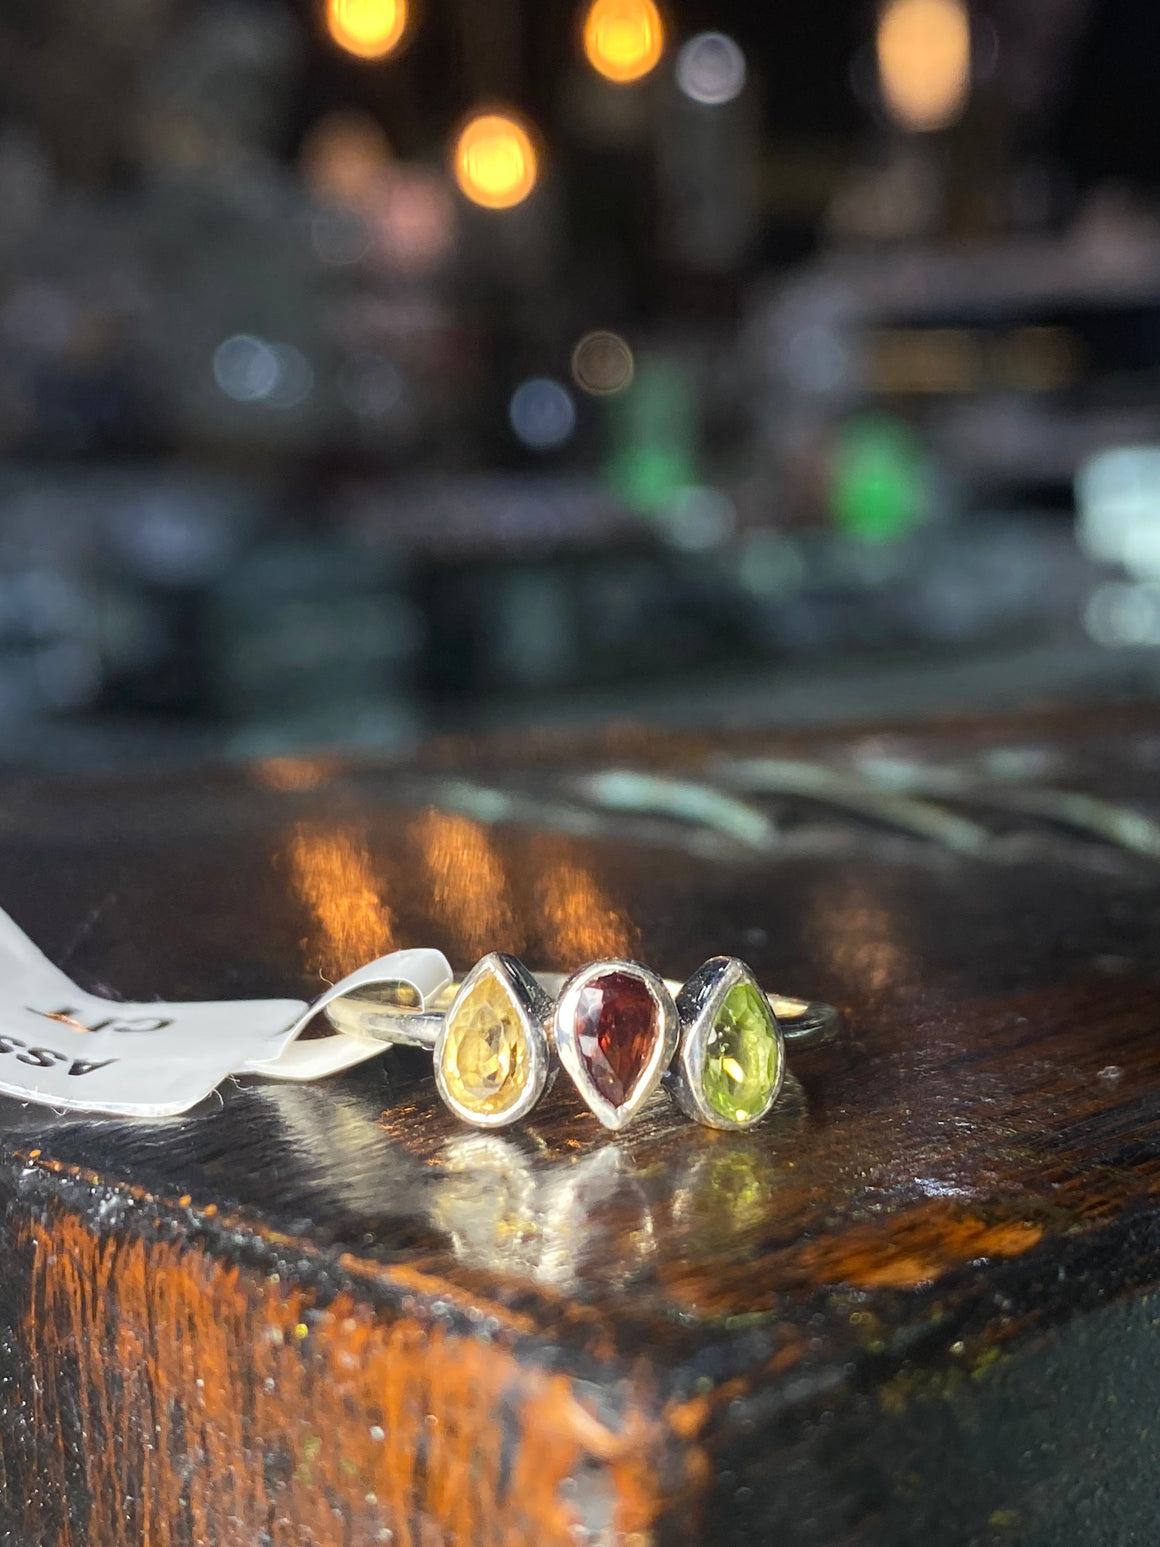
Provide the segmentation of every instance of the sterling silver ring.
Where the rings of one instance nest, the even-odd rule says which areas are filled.
[[[785,1077],[786,1043],[830,1040],[841,1022],[833,1005],[765,993],[747,964],[733,957],[712,957],[682,986],[633,961],[614,959],[591,962],[571,975],[530,972],[516,957],[497,952],[485,955],[467,975],[421,1003],[417,991],[390,984],[372,985],[329,1003],[324,1010],[336,1031],[382,1042],[422,1047],[432,1051],[437,1088],[444,1103],[463,1121],[478,1128],[499,1128],[525,1118],[551,1085],[561,1066],[599,1122],[611,1131],[625,1128],[662,1083],[688,1118],[717,1129],[747,1129],[761,1120],[776,1101]]]

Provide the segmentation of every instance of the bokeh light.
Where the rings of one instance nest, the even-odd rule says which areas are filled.
[[[1160,586],[1154,583],[1140,583],[1108,582],[1095,588],[1086,601],[1083,612],[1083,623],[1090,637],[1105,648],[1154,647],[1160,644]]]
[[[303,140],[299,163],[314,198],[334,205],[357,206],[370,202],[375,198],[382,179],[390,173],[391,153],[386,136],[380,125],[369,115],[355,111],[339,110],[324,115],[311,128]]]
[[[267,342],[253,335],[239,334],[230,337],[220,343],[214,353],[213,366],[215,380],[223,393],[238,402],[259,401],[268,396],[276,384],[279,372],[276,354]]]
[[[528,197],[535,186],[538,174],[537,155],[529,133],[517,119],[505,113],[488,113],[473,117],[463,128],[456,142],[453,161],[456,180],[462,192],[469,200],[485,208],[501,210],[516,206]]]
[[[1077,539],[1082,549],[1096,562],[1123,566],[1132,575],[1144,580],[1160,577],[1160,446],[1123,446],[1096,453],[1082,465],[1076,477]]]
[[[450,254],[456,240],[456,207],[445,171],[394,160],[382,128],[366,114],[339,110],[319,118],[302,143],[301,166],[310,191],[321,206],[311,218],[311,238],[316,254],[327,264],[339,266],[360,262],[369,256],[411,277],[424,275],[440,265]]]
[[[582,391],[595,396],[610,396],[625,390],[631,385],[635,371],[635,362],[631,348],[623,338],[611,331],[597,330],[587,334],[579,340],[572,354],[571,369],[574,381]]]
[[[224,394],[239,403],[261,403],[269,408],[284,409],[295,407],[312,392],[314,384],[314,374],[309,362],[300,350],[289,344],[272,342],[250,334],[238,334],[223,340],[216,348],[213,358],[213,372],[217,385]]]
[[[736,506],[727,494],[710,486],[688,485],[678,491],[664,514],[664,535],[671,545],[687,552],[707,551],[720,546],[734,533],[737,523]]]
[[[690,39],[681,49],[676,63],[676,77],[679,88],[690,99],[704,105],[723,105],[737,98],[745,86],[747,70],[743,52],[733,39],[721,32],[703,32]]]
[[[214,514],[196,491],[177,488],[153,490],[117,510],[108,532],[126,572],[154,584],[174,589],[191,588],[207,584],[224,570],[235,548],[228,525]]]
[[[878,65],[883,99],[888,112],[901,127],[918,133],[946,128],[961,115],[969,91],[971,44],[969,16],[962,0],[890,0],[881,15],[877,36]]]
[[[664,48],[664,26],[654,0],[593,0],[584,22],[583,41],[586,57],[595,70],[607,79],[618,84],[632,83],[649,74],[659,62]]]
[[[407,0],[327,0],[327,25],[331,38],[344,50],[362,59],[381,59],[393,52],[402,40],[407,25],[408,13]]]
[[[314,213],[310,220],[310,237],[313,250],[320,261],[330,266],[341,267],[355,264],[367,257],[371,247],[371,238],[366,226],[356,213],[345,209],[325,208]]]
[[[449,257],[456,239],[456,208],[453,194],[445,174],[425,167],[396,166],[387,183],[383,197],[369,218],[381,256],[400,272],[410,276],[421,276],[436,268]]]
[[[903,538],[923,519],[925,499],[924,478],[919,445],[909,427],[902,421],[883,415],[865,415],[852,419],[841,426],[835,448],[832,472],[831,507],[834,523],[847,535],[869,543],[889,543]]]
[[[414,411],[413,395],[403,374],[391,359],[372,353],[368,353],[352,359],[339,374],[338,385],[340,396],[345,404],[368,429],[378,432],[388,430],[397,435],[405,432],[412,420]]]
[[[514,393],[509,408],[509,418],[514,433],[525,446],[536,451],[554,450],[567,442],[573,434],[576,423],[576,409],[571,395],[563,385],[549,378],[533,378],[521,384]]]

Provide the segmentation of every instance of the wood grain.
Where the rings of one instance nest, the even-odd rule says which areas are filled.
[[[498,1321],[476,1306],[466,1328],[421,1312],[383,1316],[347,1290],[326,1301],[272,1272],[261,1277],[175,1242],[99,1238],[74,1215],[53,1210],[15,1243],[33,1251],[30,1309],[22,1332],[36,1377],[30,1417],[48,1463],[22,1525],[30,1540],[115,1544],[126,1542],[326,1542],[346,1534],[413,1547],[450,1540],[571,1544],[574,1520],[565,1483],[589,1469],[606,1474],[610,1525],[629,1540],[647,1531],[659,1513],[657,1466],[665,1429],[632,1395],[613,1414],[593,1412],[565,1375],[518,1362],[502,1331],[479,1336],[478,1321]],[[52,1506],[80,1494],[85,1507],[63,1515]],[[75,1406],[60,1403],[63,1389],[75,1394]],[[419,1293],[438,1287],[419,1280]]]

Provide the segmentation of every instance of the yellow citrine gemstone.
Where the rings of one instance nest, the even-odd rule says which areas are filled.
[[[449,1091],[462,1106],[481,1115],[496,1116],[514,1105],[526,1088],[529,1075],[528,1044],[520,1019],[505,987],[492,973],[482,976],[454,1009],[447,1023],[442,1053],[442,1077]]]

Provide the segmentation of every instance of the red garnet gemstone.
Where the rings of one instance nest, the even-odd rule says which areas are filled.
[[[658,1009],[645,983],[629,973],[613,971],[590,980],[579,992],[575,1021],[576,1035],[582,1063],[595,1089],[616,1108],[623,1105],[645,1070],[658,1035]]]

